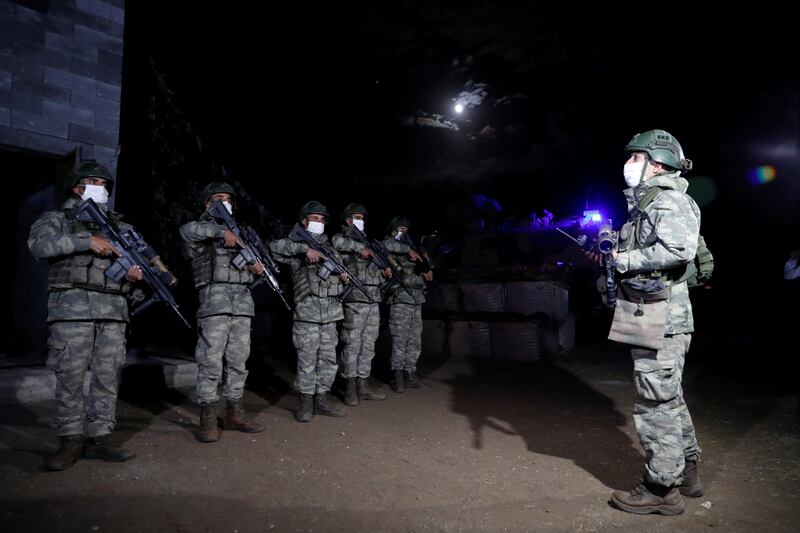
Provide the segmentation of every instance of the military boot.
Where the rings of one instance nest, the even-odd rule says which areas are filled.
[[[236,430],[247,433],[256,433],[264,431],[265,427],[245,417],[244,410],[242,406],[242,399],[233,400],[229,399],[227,402],[227,406],[223,429],[230,430]]]
[[[301,394],[301,405],[299,410],[295,412],[295,417],[298,422],[310,422],[313,418],[313,394]]]
[[[136,457],[135,453],[118,445],[112,441],[111,433],[99,436],[87,438],[83,454],[86,459],[100,459],[109,462],[124,462]]]
[[[651,514],[676,515],[684,513],[684,503],[677,487],[667,487],[647,482],[643,482],[630,491],[614,491],[611,497],[612,503],[618,508],[624,511],[636,514]]]
[[[386,400],[386,395],[382,393],[378,393],[370,390],[368,382],[368,378],[360,378],[360,377],[356,379],[357,391],[358,398],[361,400]]]
[[[215,408],[213,403],[200,403],[200,409],[201,407],[200,416],[199,429],[195,435],[197,440],[204,443],[209,443],[218,441],[220,436]]]
[[[394,392],[399,393],[404,393],[406,389],[405,377],[403,370],[399,369],[395,369],[393,372],[394,376],[391,387]]]
[[[345,415],[345,410],[341,407],[333,403],[328,393],[318,393],[315,397],[315,404],[314,413],[317,414],[336,417],[340,417]]]
[[[356,378],[347,378],[346,383],[346,391],[345,395],[344,404],[348,406],[358,406],[360,397],[359,390],[356,383]]]
[[[413,388],[417,389],[422,388],[422,386],[417,376],[415,371],[405,371],[406,377],[406,383],[409,388]]]
[[[698,472],[698,461],[685,461],[685,467],[683,473],[683,481],[678,487],[681,494],[690,497],[701,497],[704,493],[703,486],[700,480]]]
[[[59,449],[46,458],[43,463],[43,469],[50,471],[61,471],[69,468],[82,456],[84,449],[84,435],[59,436]]]

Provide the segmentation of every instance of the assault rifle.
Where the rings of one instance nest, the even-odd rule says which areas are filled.
[[[344,289],[337,297],[339,301],[343,301],[352,290],[356,288],[365,295],[371,303],[373,299],[370,297],[364,284],[340,261],[336,258],[335,253],[331,248],[316,241],[303,225],[296,223],[287,238],[295,242],[304,243],[324,256],[324,262],[319,268],[317,273],[322,280],[327,280],[331,274],[346,274],[349,279]]]
[[[110,242],[119,256],[105,272],[105,276],[119,284],[133,266],[140,266],[143,276],[143,281],[154,291],[150,297],[131,309],[132,316],[158,302],[163,301],[175,312],[187,328],[192,328],[180,311],[178,304],[169,288],[177,283],[175,276],[169,271],[151,246],[146,243],[141,234],[132,228],[123,232],[100,209],[90,197],[74,210],[72,217],[76,220],[97,225]]]
[[[383,271],[389,268],[393,276],[380,287],[381,294],[390,289],[397,283],[404,289],[408,290],[402,279],[402,273],[397,262],[383,244],[382,242],[377,239],[369,240],[365,234],[358,228],[354,225],[350,225],[346,231],[346,235],[359,242],[372,252],[370,256],[371,260],[376,267]]]
[[[590,241],[586,235],[581,235],[577,238],[573,237],[556,226],[556,229],[580,246],[584,251],[600,253],[602,257],[602,265],[605,273],[606,281],[606,305],[611,308],[616,307],[616,286],[614,262],[612,256],[612,252],[616,249],[618,238],[618,233],[614,231],[610,222],[602,224],[598,227],[598,234],[597,238]]]
[[[207,211],[211,217],[223,223],[242,243],[242,248],[232,262],[237,269],[241,270],[260,262],[264,267],[260,275],[250,286],[251,290],[263,283],[267,283],[270,288],[279,296],[287,309],[291,309],[281,289],[276,276],[280,273],[280,269],[271,257],[257,233],[250,226],[239,227],[222,202],[214,201]]]

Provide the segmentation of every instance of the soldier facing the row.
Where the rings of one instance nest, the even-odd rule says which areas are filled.
[[[114,260],[112,254],[121,255],[95,225],[74,220],[71,213],[84,201],[91,198],[122,231],[131,227],[120,221],[121,215],[108,210],[108,199],[114,180],[107,168],[93,161],[83,161],[71,175],[71,195],[59,211],[45,212],[31,227],[28,245],[33,257],[47,259],[49,263],[48,284],[48,365],[56,372],[56,424],[60,447],[54,454],[46,458],[43,465],[46,470],[57,471],[71,467],[81,456],[115,462],[126,461],[135,457],[134,453],[111,442],[111,435],[116,423],[116,406],[119,370],[126,358],[126,332],[129,322],[128,303],[125,296],[132,288],[132,284],[143,279],[140,266],[132,266],[119,284],[104,274]],[[87,373],[91,374],[88,395],[84,396],[84,382]]]
[[[224,395],[227,403],[223,428],[251,433],[262,432],[265,427],[245,417],[242,404],[247,371],[246,364],[250,351],[251,320],[254,315],[254,303],[249,286],[265,267],[261,262],[238,269],[232,262],[243,244],[235,234],[212,217],[207,211],[214,202],[221,202],[232,216],[236,191],[226,182],[212,182],[201,192],[200,203],[207,209],[198,220],[186,223],[179,229],[192,265],[192,272],[200,303],[197,313],[198,323],[198,339],[195,352],[198,368],[196,394],[200,409],[200,425],[196,437],[200,442],[216,442],[220,437],[215,406],[218,399],[218,386],[223,374],[223,357],[225,361]]]
[[[699,497],[704,493],[697,471],[700,449],[681,385],[684,364],[694,326],[687,279],[699,245],[700,211],[693,199],[686,194],[688,183],[680,174],[693,168],[677,140],[665,130],[653,130],[635,135],[624,149],[629,156],[624,169],[625,180],[629,188],[624,191],[629,208],[630,218],[620,231],[618,250],[612,253],[620,287],[610,338],[631,344],[636,392],[634,421],[646,459],[643,482],[631,491],[614,491],[611,501],[624,511],[640,514],[658,513],[668,515],[680,514],[685,510],[681,495]]]

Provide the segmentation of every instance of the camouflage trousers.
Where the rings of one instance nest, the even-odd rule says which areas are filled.
[[[223,394],[226,399],[235,400],[242,398],[247,375],[246,364],[250,352],[251,318],[245,316],[215,315],[198,319],[199,338],[196,346],[195,355],[198,366],[196,393],[198,403],[212,403],[218,401],[218,386],[223,374],[223,363],[225,374]]]
[[[416,373],[416,364],[421,354],[422,340],[422,326],[421,305],[395,303],[390,306],[389,328],[392,340],[391,366],[392,370],[404,370]]]
[[[67,321],[49,323],[48,353],[48,366],[55,371],[56,383],[55,395],[57,407],[56,424],[58,436],[76,435],[99,436],[110,433],[114,429],[118,383],[118,372],[126,357],[126,323],[115,321]],[[87,373],[91,374],[88,395],[84,397],[84,383]]]
[[[663,348],[658,351],[634,347],[631,351],[634,364],[634,380],[636,392],[633,416],[642,447],[646,456],[645,480],[664,486],[672,486],[681,483],[686,459],[697,460],[700,451],[691,417],[684,399],[681,383],[685,357],[691,341],[691,334],[665,335]]]
[[[344,345],[342,352],[342,377],[347,378],[353,378],[357,377],[368,378],[371,371],[371,363],[375,353],[375,344],[379,335],[380,321],[379,304],[375,303],[348,302],[344,306],[345,317],[341,334]]]
[[[295,321],[292,330],[293,341],[297,354],[297,375],[294,384],[295,389],[303,394],[320,394],[329,391],[336,375],[337,369],[336,348],[338,341],[336,326],[335,322],[323,324],[313,322]]]

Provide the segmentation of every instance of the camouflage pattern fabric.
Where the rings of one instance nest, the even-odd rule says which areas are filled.
[[[375,353],[375,344],[379,335],[380,321],[379,303],[374,304],[355,302],[349,302],[344,305],[345,319],[343,323],[341,334],[344,346],[342,352],[342,376],[346,378],[353,378],[357,377],[368,378],[371,371],[371,363]]]
[[[51,287],[48,297],[48,322],[72,320],[86,321],[95,320],[129,321],[128,306],[125,297],[118,293],[93,290],[89,286],[73,287],[68,282],[65,286]],[[28,242],[28,246],[33,256],[39,259],[57,260],[67,256],[85,255],[90,249],[90,240],[92,233],[85,226],[74,224],[68,220],[64,211],[51,211],[43,214],[31,227]],[[67,200],[62,207],[66,210],[74,209],[82,202],[76,197]],[[131,287],[131,283],[124,283],[121,292],[128,292]],[[126,231],[131,226],[120,223],[120,229]],[[106,263],[110,263],[106,257],[101,259]],[[91,260],[92,253],[86,259]]]
[[[364,248],[363,244],[348,237],[343,233],[337,233],[332,240],[334,249],[341,254],[343,262],[364,284],[372,302],[379,302],[382,296],[379,288],[384,282],[381,272],[371,259],[362,258],[359,254]],[[358,290],[352,290],[346,298],[346,302],[360,302],[369,303],[367,297]]]
[[[254,317],[254,302],[248,286],[254,279],[249,271],[236,269],[230,262],[238,254],[239,248],[223,248],[221,240],[225,232],[225,227],[212,219],[207,213],[203,213],[199,220],[186,223],[179,230],[185,245],[187,254],[192,261],[193,277],[199,292],[200,306],[197,313],[198,318],[220,315],[228,315]]]
[[[294,384],[295,389],[303,394],[320,394],[329,391],[336,375],[337,370],[336,347],[338,342],[336,324],[332,323],[323,324],[303,321],[295,321],[292,330],[293,341],[297,354],[297,375]]]
[[[398,284],[396,285],[387,299],[388,304],[401,303],[415,305],[420,305],[426,301],[425,293],[426,287],[424,278],[419,274],[414,271],[415,263],[409,259],[408,254],[410,248],[407,244],[402,243],[391,237],[387,237],[383,242],[384,246],[391,252],[399,264],[403,277],[404,288]]]
[[[629,221],[620,231],[619,252],[615,261],[617,271],[624,276],[640,273],[648,274],[654,271],[667,273],[672,269],[678,269],[694,260],[697,249],[700,225],[700,211],[694,201],[685,193],[689,183],[676,172],[658,174],[635,188],[624,190],[630,213],[634,214],[639,200],[650,187],[657,186],[663,189],[645,209],[639,227],[638,235],[634,235],[633,228],[637,225]],[[672,285],[665,334],[691,333],[694,328],[692,310],[686,281]]]
[[[698,459],[700,451],[692,423],[683,395],[681,385],[684,362],[694,328],[692,310],[687,283],[683,281],[671,285],[663,345],[658,351],[638,347],[632,349],[636,395],[634,407],[634,420],[641,443],[646,455],[646,480],[664,486],[674,486],[681,482],[686,459]],[[616,269],[624,276],[637,275],[676,279],[685,271],[685,265],[695,260],[700,228],[700,210],[686,192],[689,183],[676,172],[666,172],[648,179],[638,187],[626,190],[625,194],[631,218],[620,231],[619,253],[616,259]],[[637,205],[647,190],[655,186],[663,189],[643,210],[637,223]]]
[[[273,258],[277,261],[290,265],[292,272],[294,299],[294,320],[322,324],[326,324],[342,320],[344,317],[342,305],[337,298],[343,289],[339,276],[331,274],[325,281],[317,274],[320,264],[309,264],[305,257],[308,246],[304,243],[296,243],[289,239],[280,239],[270,243],[270,250],[275,254]],[[316,241],[324,244],[328,243],[327,234],[313,236]]]
[[[218,398],[218,385],[223,373],[223,357],[225,366],[224,398],[231,400],[237,400],[242,398],[248,372],[245,365],[250,353],[251,320],[249,317],[225,315],[216,315],[198,319],[199,336],[195,353],[198,366],[198,374],[196,391],[198,403],[209,403],[216,402]]]
[[[58,436],[83,435],[94,437],[109,434],[114,430],[118,380],[118,372],[126,357],[125,341],[126,323],[117,321],[71,321],[49,323],[48,352],[48,367],[54,370],[56,378],[55,394],[57,407],[56,424]],[[91,375],[88,396],[84,397],[84,383],[87,372]]]
[[[697,460],[701,451],[696,436],[691,417],[684,399],[681,383],[685,357],[691,341],[691,334],[679,334],[665,337],[663,348],[657,351],[638,348],[632,349],[636,395],[633,416],[642,447],[646,456],[646,480],[664,486],[673,486],[681,483],[685,460]]]
[[[416,372],[416,364],[421,354],[422,342],[422,326],[421,305],[413,305],[402,303],[390,304],[390,312],[389,327],[392,340],[391,366],[392,370],[405,370],[411,372]]]

